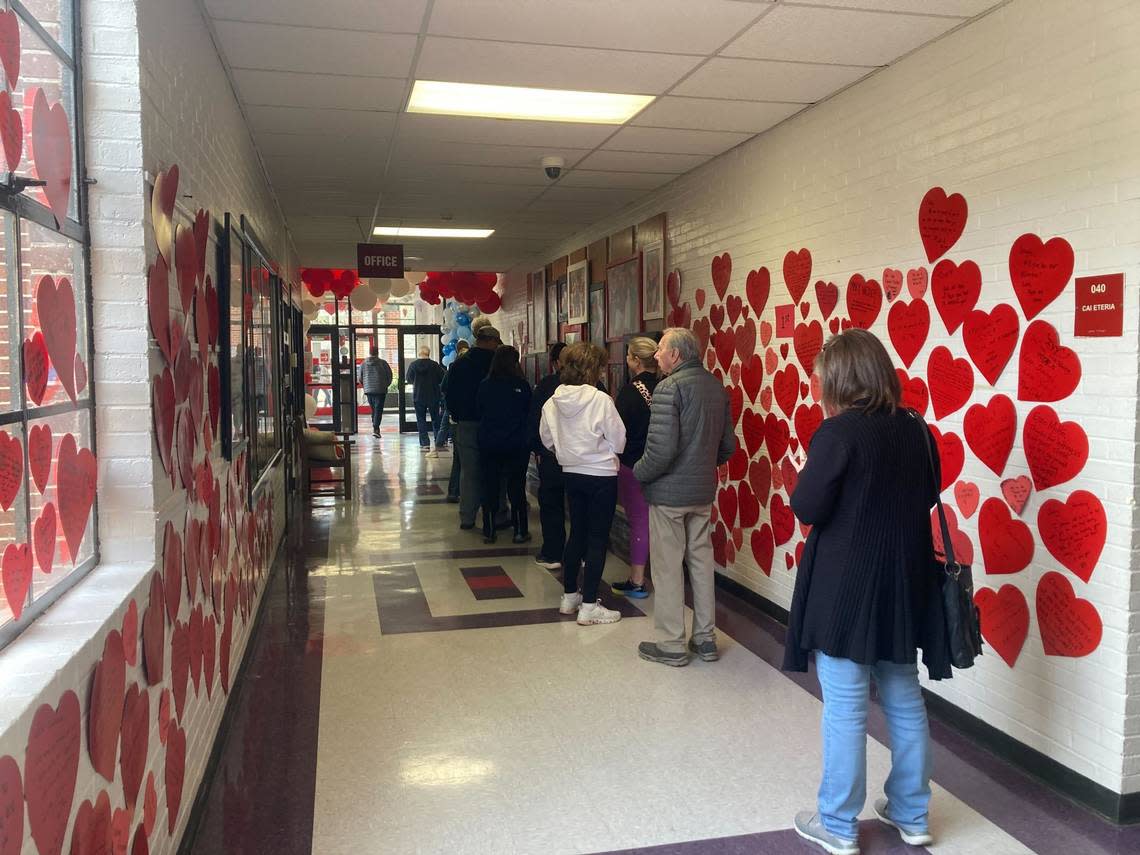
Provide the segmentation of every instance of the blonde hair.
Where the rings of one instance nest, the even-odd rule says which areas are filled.
[[[826,343],[816,359],[815,368],[820,378],[823,404],[829,413],[838,413],[856,407],[867,413],[882,410],[892,413],[899,407],[901,398],[901,384],[887,351],[879,339],[867,330],[853,328],[833,337]]]
[[[608,354],[603,348],[589,342],[580,342],[567,346],[561,353],[559,375],[562,383],[568,385],[595,385],[600,379],[602,371],[608,361]]]
[[[652,339],[645,336],[637,336],[630,339],[628,346],[628,353],[642,364],[647,371],[657,372],[658,368],[655,354],[658,344]]]

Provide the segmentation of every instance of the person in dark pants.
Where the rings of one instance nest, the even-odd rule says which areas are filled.
[[[577,614],[577,623],[581,625],[612,623],[620,620],[620,612],[604,608],[597,596],[604,569],[610,531],[616,507],[618,487],[619,453],[624,450],[626,441],[625,427],[610,396],[595,388],[609,356],[602,348],[586,341],[566,347],[561,356],[561,384],[543,408],[540,423],[540,434],[544,447],[554,452],[562,469],[571,520],[570,532],[562,559],[564,592],[560,606],[562,614]],[[584,559],[585,569],[580,593],[577,575]]]
[[[406,373],[406,382],[413,386],[413,402],[416,414],[421,450],[431,453],[432,436],[435,437],[435,454],[439,451],[441,393],[440,386],[444,378],[444,371],[441,365],[430,357],[430,347],[424,346],[419,349],[419,358],[411,363]]]
[[[539,480],[538,495],[540,522],[542,533],[542,545],[535,557],[535,563],[547,569],[555,570],[560,568],[566,540],[565,518],[566,514],[566,503],[562,472],[555,455],[543,446],[539,433],[539,426],[543,408],[553,395],[561,382],[559,375],[561,355],[566,346],[563,342],[557,342],[549,348],[549,361],[551,373],[542,378],[535,387],[531,402],[529,425],[531,445],[536,457],[536,466]]]
[[[496,539],[494,521],[499,515],[500,484],[505,480],[511,508],[511,517],[514,530],[513,543],[530,541],[525,484],[529,451],[526,439],[526,425],[531,396],[531,388],[524,378],[519,361],[519,353],[514,347],[504,346],[495,352],[487,378],[483,381],[477,394],[478,434],[482,488],[484,543],[494,543]]]
[[[378,356],[378,346],[371,346],[369,355],[360,365],[358,371],[358,377],[371,409],[373,432],[374,437],[380,437],[380,427],[384,404],[393,376],[392,371],[388,363]]]
[[[454,422],[447,404],[447,392],[449,380],[456,363],[468,352],[469,346],[465,340],[459,340],[456,345],[456,358],[448,369],[441,386],[441,393],[443,401],[443,412],[442,419],[445,423],[449,438],[454,432]],[[452,455],[452,464],[446,501],[450,503],[459,503],[461,468],[460,456],[457,452]]]

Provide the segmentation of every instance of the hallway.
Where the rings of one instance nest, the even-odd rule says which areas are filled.
[[[559,579],[533,564],[534,547],[486,546],[472,532],[461,532],[443,494],[451,458],[425,459],[411,438],[386,433],[381,441],[358,437],[358,502],[316,497],[302,530],[290,533],[241,679],[205,812],[190,851],[197,853],[588,853],[630,851],[662,853],[809,853],[790,828],[794,811],[813,804],[819,764],[817,685],[814,676],[793,680],[777,670],[782,627],[722,590],[717,593],[722,660],[672,670],[637,659],[636,643],[652,637],[652,599],[622,604],[624,620],[609,626],[582,627],[558,615]],[[1062,799],[933,721],[936,749],[931,851],[943,853],[1125,853],[1140,847],[1140,828],[1117,828]],[[871,818],[869,807],[860,833],[864,853],[917,852]],[[868,758],[871,801],[889,766],[881,716],[873,714]],[[627,565],[610,555],[606,580],[625,579]]]

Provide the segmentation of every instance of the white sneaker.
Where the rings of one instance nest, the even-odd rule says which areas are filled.
[[[439,459],[439,454],[435,451],[429,451],[426,456],[429,459]]]
[[[591,604],[584,604],[578,609],[577,622],[580,625],[606,624],[615,623],[621,620],[621,615],[619,611],[604,608],[599,600]]]
[[[891,819],[888,814],[888,800],[881,797],[874,802],[874,811],[881,822],[896,829],[899,833],[902,840],[906,843],[913,846],[926,846],[933,843],[933,837],[928,830],[917,828],[904,827]]]
[[[569,594],[563,593],[559,610],[560,614],[573,614],[579,611],[579,608],[582,604],[582,595],[578,593]]]

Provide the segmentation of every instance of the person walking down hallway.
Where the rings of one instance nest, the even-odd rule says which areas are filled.
[[[616,406],[626,428],[627,439],[625,449],[619,457],[620,462],[618,499],[626,514],[630,531],[629,542],[631,574],[629,579],[610,586],[613,593],[639,599],[648,597],[645,585],[645,571],[650,549],[649,510],[640,484],[633,472],[633,468],[641,457],[645,449],[650,417],[652,396],[658,381],[656,355],[657,342],[647,336],[637,336],[630,340],[627,348],[626,363],[632,379],[617,395]]]
[[[718,659],[715,632],[714,564],[711,540],[711,504],[715,495],[718,466],[728,461],[737,447],[728,396],[721,382],[703,367],[698,338],[688,329],[672,328],[665,330],[654,356],[664,376],[653,392],[645,451],[633,468],[648,503],[655,599],[654,619],[660,640],[639,644],[640,658],[675,666],[687,665],[690,651],[706,662]],[[687,651],[685,642],[684,565],[688,568],[693,595],[693,625]]]
[[[601,348],[589,342],[578,342],[561,351],[561,384],[543,408],[540,423],[540,434],[544,447],[553,451],[562,470],[570,512],[570,532],[562,559],[564,592],[560,606],[561,614],[577,614],[577,623],[581,625],[612,623],[621,619],[620,612],[605,608],[596,596],[603,574],[611,527],[616,507],[618,485],[619,453],[625,449],[626,431],[612,399],[596,387],[609,355]],[[584,559],[585,565],[580,592],[577,579]]]
[[[368,357],[362,361],[358,369],[358,378],[371,409],[373,436],[379,438],[381,421],[388,390],[393,378],[392,369],[386,361],[379,357],[378,346],[372,346]]]
[[[495,351],[487,378],[483,380],[477,395],[478,437],[482,486],[483,530],[485,543],[494,543],[496,539],[494,521],[499,517],[500,487],[504,480],[511,507],[511,518],[514,531],[513,543],[523,543],[530,540],[525,483],[529,452],[526,433],[531,393],[531,388],[524,378],[519,361],[519,353],[514,347],[504,346]]]
[[[550,373],[541,379],[535,387],[531,402],[531,411],[529,417],[529,431],[532,448],[535,453],[539,480],[538,499],[542,544],[535,558],[535,563],[547,569],[555,570],[560,568],[566,541],[565,519],[566,515],[566,502],[563,475],[555,454],[544,446],[540,437],[539,427],[543,409],[561,383],[559,373],[561,356],[567,345],[561,342],[555,342],[549,349]]]
[[[874,802],[879,820],[897,829],[908,845],[931,844],[929,829],[931,754],[927,717],[918,677],[917,648],[923,648],[923,662],[933,680],[952,676],[933,560],[930,508],[937,502],[941,477],[930,434],[918,415],[902,408],[900,386],[890,356],[875,335],[854,328],[828,341],[816,360],[826,418],[814,435],[790,505],[799,521],[812,527],[806,542],[792,597],[783,668],[805,672],[812,651],[823,695],[822,732],[823,769],[816,810],[802,812],[795,817],[796,832],[831,853],[858,854],[858,821],[866,796],[866,727],[871,681],[876,682],[890,737],[892,766],[884,787],[886,798]]]
[[[443,428],[441,424],[441,385],[445,375],[442,365],[431,358],[430,347],[423,346],[419,348],[419,358],[412,362],[406,373],[406,382],[413,385],[413,403],[416,415],[421,450],[436,454],[440,449],[440,439]],[[435,451],[431,452],[433,440]]]
[[[456,363],[465,356],[469,348],[468,342],[464,340],[458,340],[456,347],[456,358],[446,370],[445,377],[441,384],[441,393],[443,405],[442,420],[444,424],[444,430],[448,439],[452,438],[454,434],[455,423],[447,403],[447,393],[448,385]],[[461,466],[458,451],[453,453],[446,502],[451,503],[459,503],[459,497]],[[445,444],[442,437],[438,443]]]

